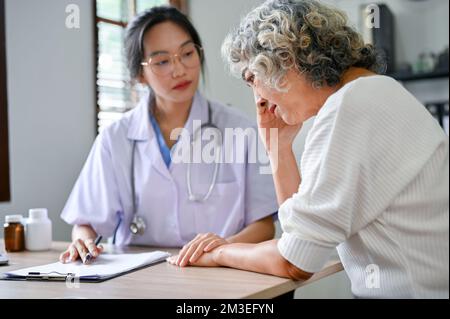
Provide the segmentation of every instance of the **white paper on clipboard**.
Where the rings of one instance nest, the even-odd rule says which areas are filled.
[[[93,282],[99,282],[119,276],[144,267],[167,260],[165,259],[171,255],[168,252],[156,251],[151,253],[131,254],[125,254],[111,255],[103,254],[96,258],[94,262],[88,265],[84,265],[81,261],[65,264],[58,262],[50,264],[26,268],[8,272],[3,274],[2,279],[7,280],[64,280],[68,276],[78,278],[82,281]]]

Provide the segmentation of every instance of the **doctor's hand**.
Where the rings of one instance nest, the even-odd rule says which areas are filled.
[[[218,249],[216,249],[211,252],[205,253],[200,256],[196,261],[192,263],[191,262],[186,266],[201,267],[217,267],[221,266],[215,261],[215,256],[218,251]],[[179,256],[172,256],[168,258],[167,257],[167,262],[172,265],[177,265],[177,260]]]
[[[222,245],[228,244],[228,241],[221,237],[215,234],[211,233],[204,234],[199,234],[190,242],[183,247],[180,252],[173,264],[178,266],[183,267],[190,265],[196,265],[196,263],[201,261],[203,261],[199,259],[206,253],[212,252],[216,248]]]
[[[96,246],[93,239],[88,239],[84,240],[78,239],[69,245],[68,249],[61,254],[59,259],[61,263],[68,263],[75,262],[79,257],[83,262],[88,252],[91,252],[92,257],[96,258],[102,253],[104,249],[102,245]]]

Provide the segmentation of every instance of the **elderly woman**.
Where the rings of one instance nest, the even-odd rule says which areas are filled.
[[[359,34],[349,27],[344,13],[313,0],[293,1],[266,1],[247,16],[238,29],[227,38],[223,47],[224,55],[234,71],[241,75],[257,97],[258,120],[261,133],[270,128],[278,128],[278,145],[272,145],[266,133],[266,147],[273,163],[273,172],[279,204],[279,217],[283,231],[282,239],[256,244],[234,244],[221,246],[197,261],[193,266],[225,266],[297,279],[307,279],[322,268],[336,247],[351,282],[354,295],[358,297],[413,297],[449,298],[449,176],[448,138],[422,105],[396,81],[380,74],[384,69],[382,60],[372,47],[364,44]],[[315,116],[314,125],[308,134],[299,172],[292,148],[293,141],[305,121]]]

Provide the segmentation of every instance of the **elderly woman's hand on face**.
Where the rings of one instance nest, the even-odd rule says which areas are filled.
[[[296,125],[288,125],[282,118],[279,107],[262,98],[255,94],[255,100],[257,108],[257,122],[262,141],[264,142],[266,149],[270,153],[273,151],[279,151],[285,149],[290,149],[295,138],[302,127],[303,123],[300,123]],[[271,129],[276,129],[278,133],[274,136],[271,136]],[[272,143],[277,143],[276,148]]]

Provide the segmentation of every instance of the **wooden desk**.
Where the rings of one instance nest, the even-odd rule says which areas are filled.
[[[338,272],[343,269],[339,262],[332,262],[306,282],[295,282],[291,280],[273,276],[226,268],[197,268],[193,267],[181,268],[164,263],[159,264],[101,283],[80,283],[79,288],[70,288],[63,282],[42,282],[10,281],[0,280],[0,298],[75,298],[104,299],[108,298],[165,299],[238,299],[242,298],[255,299],[263,299],[276,297]],[[45,252],[32,252],[12,253],[8,254],[10,261],[9,266],[0,266],[0,274],[17,269],[51,263],[57,261],[60,253],[67,247],[67,243],[58,242],[53,244],[52,250]],[[107,253],[142,252],[148,252],[156,249],[138,247],[129,247],[122,249],[107,247]],[[160,249],[172,253],[177,253],[179,250],[169,249]]]

